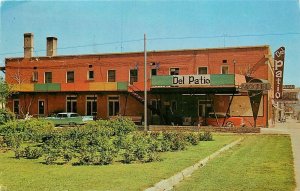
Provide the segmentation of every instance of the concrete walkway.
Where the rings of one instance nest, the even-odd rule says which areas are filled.
[[[295,173],[296,187],[295,191],[300,191],[300,123],[295,120],[290,119],[286,119],[288,120],[284,123],[276,123],[274,128],[262,128],[261,131],[262,134],[289,134],[291,138],[293,154],[294,158],[294,167]]]

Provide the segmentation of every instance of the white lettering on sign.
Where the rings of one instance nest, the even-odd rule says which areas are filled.
[[[173,77],[172,84],[176,86],[184,86],[191,85],[195,86],[200,85],[210,85],[210,75],[174,75]]]

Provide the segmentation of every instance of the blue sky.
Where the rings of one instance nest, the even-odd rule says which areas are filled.
[[[271,1],[249,0],[245,1],[239,0],[232,1],[228,0],[207,0],[203,1],[2,1],[1,6],[0,66],[4,66],[4,57],[14,57],[23,56],[23,33],[28,32],[34,33],[34,56],[45,56],[46,42],[46,36],[56,36],[58,40],[58,54],[84,54],[118,52],[143,51],[143,36],[146,32],[148,40],[147,45],[147,50],[157,50],[202,48],[263,45],[270,45],[272,52],[282,46],[286,46],[286,56],[284,76],[284,84],[294,84],[300,88],[300,80],[299,76],[300,68],[300,11],[299,0]]]

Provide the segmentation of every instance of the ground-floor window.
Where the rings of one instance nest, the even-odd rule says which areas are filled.
[[[19,102],[20,104],[19,100],[13,100],[13,112],[18,115],[20,114],[20,105]]]
[[[119,96],[109,96],[108,99],[108,112],[109,116],[114,116],[119,114],[120,106],[119,100]]]
[[[97,96],[87,96],[86,99],[86,115],[93,116],[95,116],[97,113]]]
[[[43,100],[39,100],[38,103],[38,114],[40,115],[44,115],[45,113],[45,101]]]
[[[67,104],[66,102],[67,107],[66,110],[68,112],[77,112],[77,96],[75,95],[69,95],[71,96],[67,96],[66,98],[67,102],[66,100]]]

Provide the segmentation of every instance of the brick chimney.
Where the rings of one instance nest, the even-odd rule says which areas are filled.
[[[57,38],[55,37],[47,37],[47,56],[51,56],[49,57],[56,56],[57,54]]]
[[[24,58],[31,58],[33,55],[33,51],[34,47],[33,42],[33,35],[34,37],[33,33],[24,33]]]

